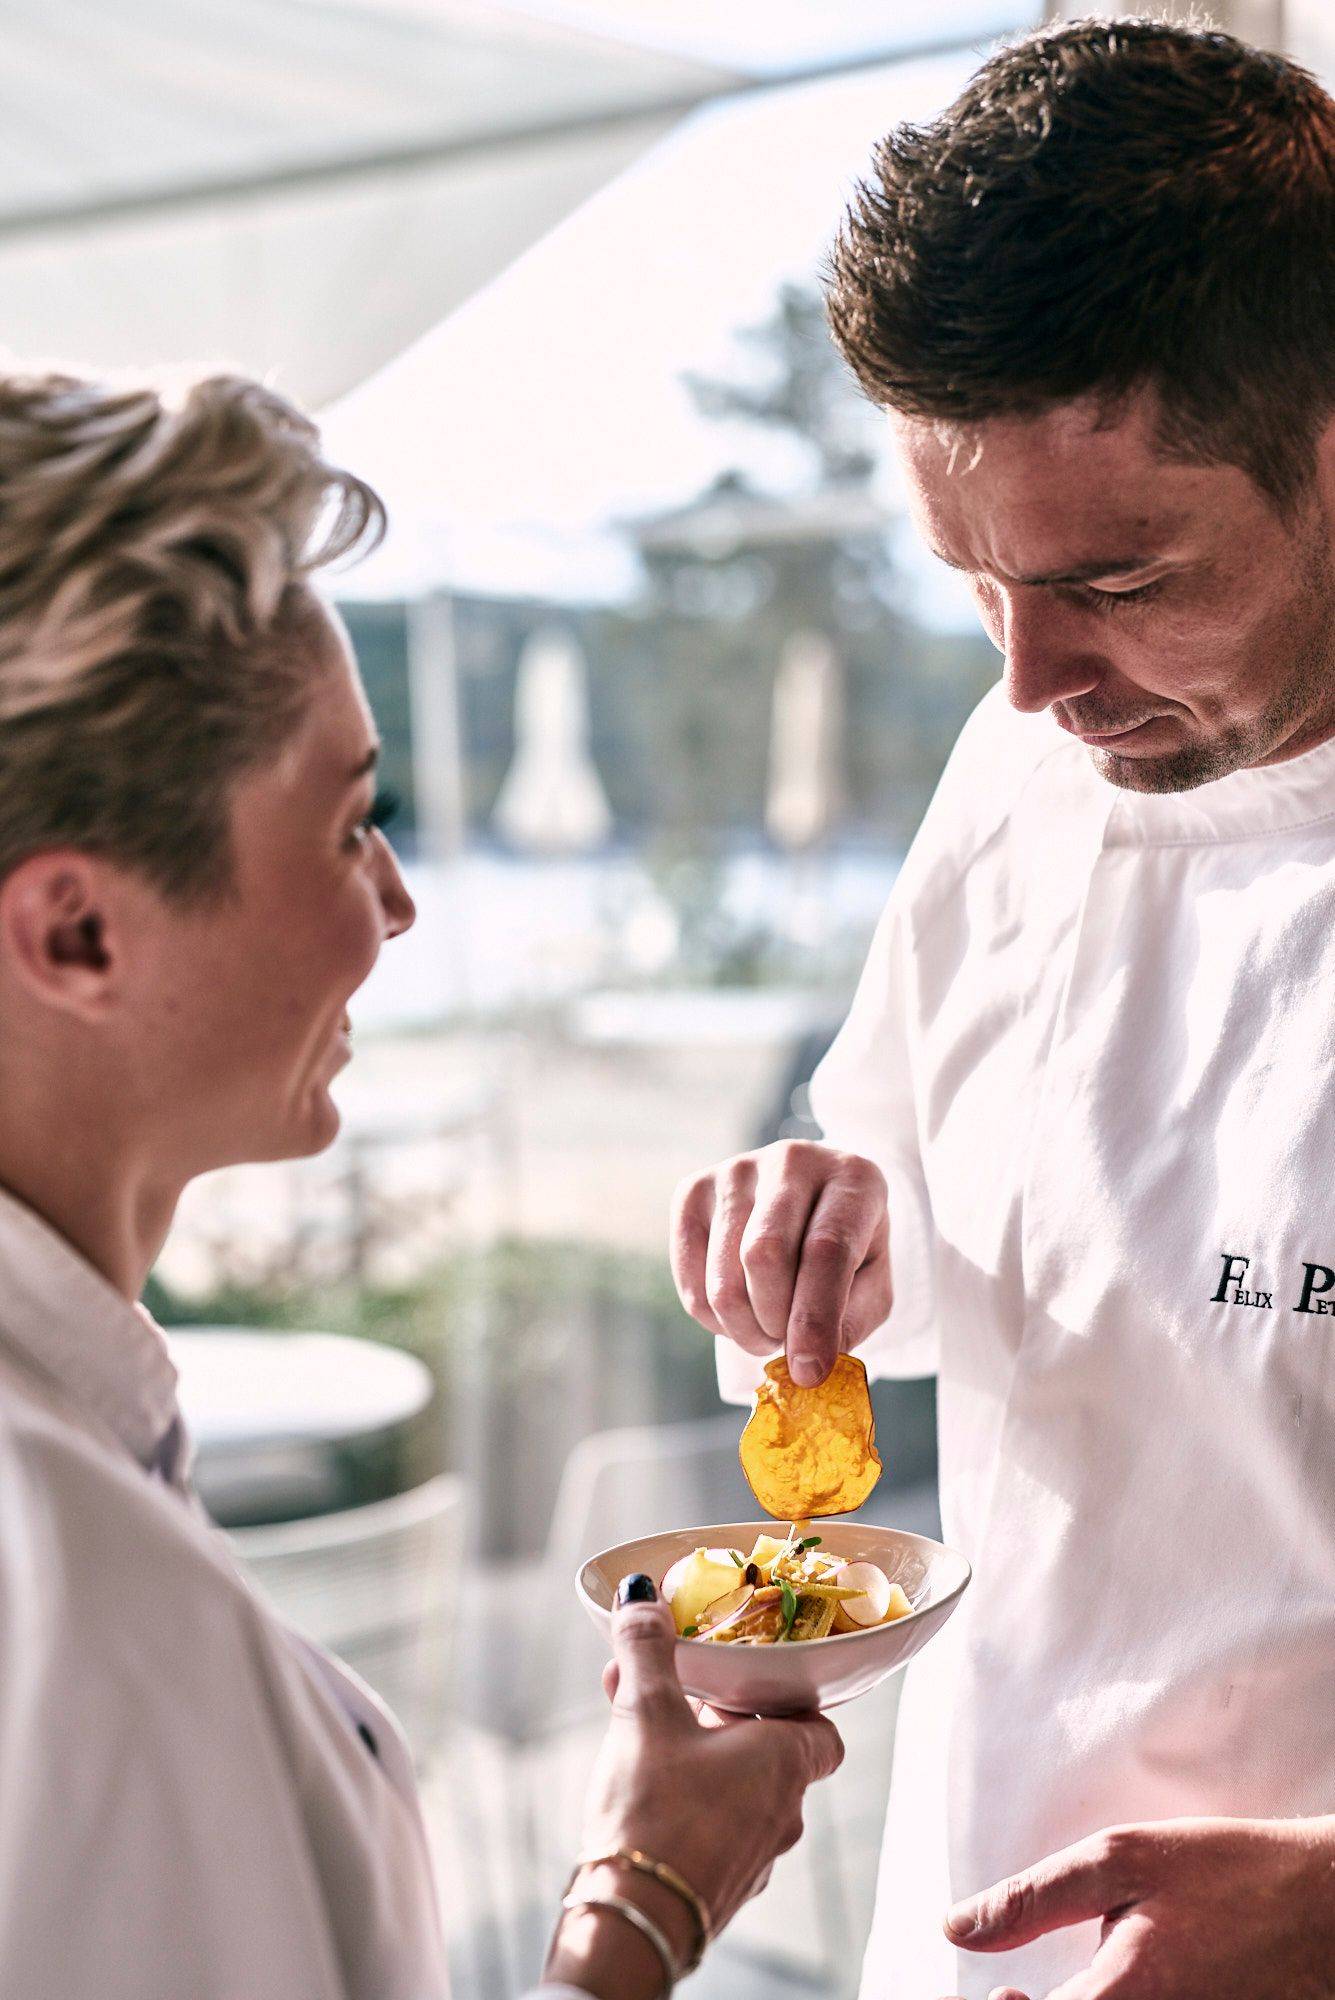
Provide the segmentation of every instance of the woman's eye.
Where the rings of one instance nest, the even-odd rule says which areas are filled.
[[[401,807],[399,795],[388,787],[378,789],[369,811],[356,823],[355,835],[364,835],[373,829],[385,829],[393,822]]]

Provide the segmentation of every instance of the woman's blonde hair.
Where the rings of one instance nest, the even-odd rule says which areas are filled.
[[[172,407],[152,388],[121,389],[48,373],[0,377],[0,879],[23,858],[46,847],[73,845],[141,871],[163,894],[184,902],[209,901],[229,888],[228,794],[236,777],[276,753],[301,714],[312,687],[312,649],[321,614],[304,581],[314,569],[380,539],[384,507],[369,485],[323,460],[317,428],[286,400],[253,381],[226,375],[199,381]]]

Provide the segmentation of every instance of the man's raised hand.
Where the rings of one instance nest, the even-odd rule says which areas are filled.
[[[735,1157],[681,1183],[673,1202],[671,1249],[673,1276],[685,1309],[708,1331],[766,1359],[785,1347],[794,1381],[808,1386],[823,1380],[840,1351],[853,1349],[886,1319],[892,1302],[886,1181],[868,1159],[806,1141],[784,1141]]]

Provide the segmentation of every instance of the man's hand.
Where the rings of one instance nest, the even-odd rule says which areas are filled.
[[[814,1143],[782,1142],[734,1158],[680,1184],[673,1203],[671,1253],[674,1278],[685,1309],[712,1334],[728,1337],[748,1352],[768,1358],[786,1346],[793,1380],[809,1386],[824,1380],[840,1351],[853,1348],[886,1319],[891,1303],[887,1193],[883,1176],[871,1161]]]
[[[949,1912],[946,1935],[960,1947],[984,1952],[1015,1949],[1054,1929],[1092,1919],[1102,1920],[1102,1940],[1090,1967],[1039,2000],[1331,2000],[1335,1993],[1335,1817],[1286,1821],[1187,1819],[1112,1828],[1068,1848]],[[989,2000],[1029,2000],[1020,1990],[1008,1985],[995,1988]]]

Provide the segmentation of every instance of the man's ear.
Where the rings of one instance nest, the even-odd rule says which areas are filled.
[[[89,1020],[102,1017],[113,996],[116,969],[112,917],[115,904],[115,873],[106,862],[73,849],[41,853],[18,863],[0,883],[0,952],[9,970],[34,998]]]

